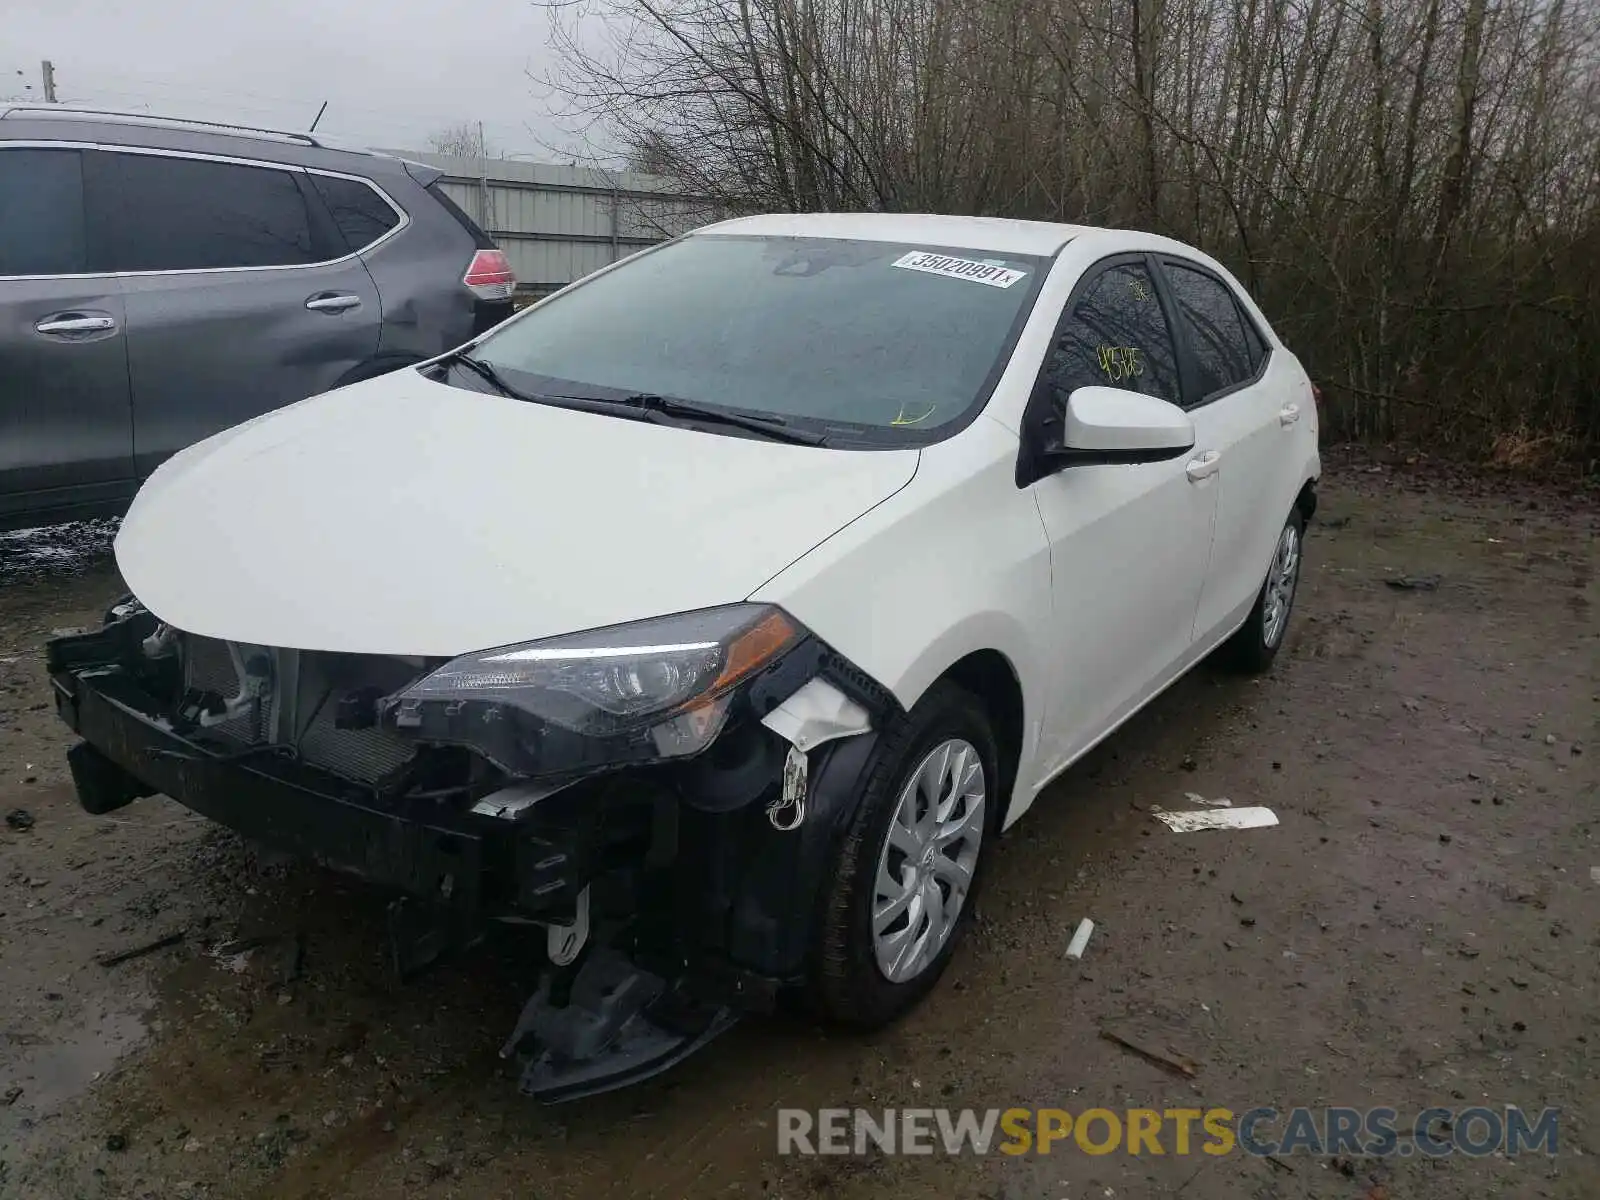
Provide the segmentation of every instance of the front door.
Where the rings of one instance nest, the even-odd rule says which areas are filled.
[[[136,469],[143,477],[178,449],[250,418],[327,389],[376,354],[382,315],[376,288],[358,256],[350,254],[304,173],[293,168],[133,150],[104,149],[86,154],[85,183],[92,256],[101,256],[118,270],[125,299]]]
[[[1141,465],[1072,465],[1031,485],[1051,545],[1052,591],[1057,634],[1051,667],[1056,687],[1046,719],[1042,759],[1047,777],[1090,746],[1172,676],[1190,649],[1195,615],[1210,548],[1217,495],[1213,452],[1201,442],[1191,453],[1169,461]],[[1179,402],[1181,390],[1173,337],[1146,259],[1130,256],[1093,266],[1070,300],[1040,381],[1060,411],[1075,388],[1092,385],[1111,386]]]
[[[115,278],[87,275],[81,151],[68,147],[0,145],[0,526],[73,515],[74,509],[122,499],[131,492],[133,475],[123,299]]]

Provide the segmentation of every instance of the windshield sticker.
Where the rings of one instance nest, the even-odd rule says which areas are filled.
[[[896,267],[971,281],[1001,288],[1008,288],[1027,276],[1026,271],[1009,268],[979,261],[922,251],[913,251],[904,255],[892,264]]]

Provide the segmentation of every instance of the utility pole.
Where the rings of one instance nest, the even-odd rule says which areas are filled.
[[[41,61],[41,71],[44,99],[48,103],[57,103],[57,98],[53,62],[47,59]]]
[[[480,223],[487,230],[492,230],[495,225],[488,176],[488,168],[487,147],[483,122],[479,120],[477,130],[477,150],[479,158],[480,178]]]

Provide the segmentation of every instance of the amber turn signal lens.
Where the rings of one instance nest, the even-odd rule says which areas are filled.
[[[737,683],[776,657],[797,639],[799,632],[795,625],[782,612],[774,610],[748,629],[736,636],[729,646],[723,669],[708,691],[714,695]]]

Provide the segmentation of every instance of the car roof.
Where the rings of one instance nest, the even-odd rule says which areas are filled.
[[[737,218],[702,227],[696,234],[831,238],[921,245],[933,248],[963,248],[994,253],[1053,257],[1066,243],[1094,229],[1069,224],[990,217],[886,213],[810,213],[806,214],[774,214]]]
[[[0,102],[0,141],[76,142],[214,155],[369,175],[388,183],[406,170],[404,161],[393,155],[357,148],[320,135],[191,119],[75,106]],[[433,168],[422,168],[429,177],[438,175]]]

